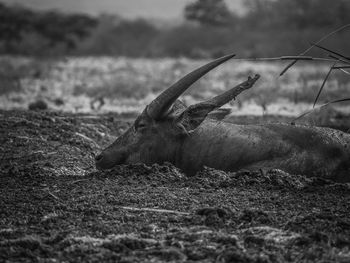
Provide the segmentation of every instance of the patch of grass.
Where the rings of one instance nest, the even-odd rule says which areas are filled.
[[[0,82],[5,83],[1,86],[0,94],[4,96],[13,92],[29,101],[33,101],[39,98],[43,98],[50,102],[60,97],[64,101],[76,101],[74,107],[66,103],[59,109],[66,110],[76,109],[90,111],[89,102],[103,98],[107,103],[101,108],[110,109],[117,107],[122,108],[126,111],[131,110],[137,111],[158,94],[189,72],[207,62],[203,60],[175,59],[138,59],[103,57],[82,57],[51,61],[49,68],[47,62],[35,59],[12,57],[0,58]],[[272,104],[282,100],[286,100],[296,104],[313,102],[329,68],[328,63],[314,62],[299,62],[284,75],[279,78],[279,74],[285,63],[279,62],[265,62],[239,61],[231,60],[208,74],[192,86],[185,94],[185,99],[189,104],[204,100],[221,93],[240,82],[244,81],[248,76],[257,73],[262,76],[253,89],[243,93],[233,105],[242,106],[242,102],[252,101],[261,107],[264,112]],[[350,77],[341,71],[333,71],[329,78],[319,99],[318,103],[323,103],[333,100],[350,96]],[[11,101],[8,105],[10,109]]]

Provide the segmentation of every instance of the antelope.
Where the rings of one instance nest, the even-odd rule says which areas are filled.
[[[177,98],[196,81],[211,70],[233,57],[231,54],[212,61],[188,74],[164,91],[150,103],[136,119],[131,127],[95,158],[97,169],[108,169],[121,164],[143,163],[149,165],[156,163],[161,164],[165,162],[171,163],[189,175],[193,175],[205,166],[226,171],[269,169],[277,168],[292,174],[330,178],[335,180],[350,181],[350,134],[329,128],[286,124],[239,125],[222,120],[224,114],[220,114],[220,107],[232,100],[243,91],[252,87],[260,76],[256,75],[233,88],[215,97],[200,103],[187,107]]]

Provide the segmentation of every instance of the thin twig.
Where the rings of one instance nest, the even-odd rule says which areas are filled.
[[[65,203],[58,197],[52,193],[48,190],[47,189],[42,191],[45,191],[59,203],[62,205],[65,205]]]
[[[350,64],[350,61],[346,60],[339,56],[337,56],[333,54],[329,54],[329,58],[330,57],[344,63],[349,64]]]
[[[89,180],[90,179],[78,179],[80,180],[76,180],[70,183],[71,184],[76,184],[76,183]]]
[[[313,60],[313,57],[309,56],[283,56],[282,55],[281,60]]]
[[[74,118],[89,119],[101,119],[102,117],[98,115],[77,115],[76,117],[75,115]],[[69,119],[73,118],[73,117],[59,116],[55,118],[62,119]]]
[[[183,215],[190,215],[190,213],[177,211],[173,210],[158,209],[150,208],[143,208],[125,207],[119,207],[119,208],[132,211],[152,212],[161,213],[169,213]]]
[[[350,72],[340,68],[339,70],[346,74],[350,75]]]
[[[334,66],[333,69],[343,69],[350,68],[350,66]]]
[[[78,132],[75,132],[76,135],[92,143],[97,147],[100,148],[100,147],[94,140],[90,138],[85,135]]]
[[[324,107],[329,105],[330,104],[337,103],[341,102],[350,101],[350,98],[346,98],[344,99],[340,99],[331,101],[324,104],[318,107],[314,108],[311,109],[306,111],[300,115],[296,118],[292,120],[291,124],[294,125],[297,120],[307,115],[317,109],[320,109]]]
[[[280,57],[270,57],[252,58],[232,58],[232,60],[245,61],[272,61],[289,60],[293,60],[291,59],[298,60],[309,60],[318,61],[333,62],[339,59],[335,58],[337,59],[331,59],[318,57],[304,56],[282,56]]]
[[[57,196],[52,193],[48,191],[48,194],[57,200],[60,200]]]
[[[334,34],[348,27],[350,27],[350,24],[345,24],[347,25],[344,25],[331,32],[324,36],[316,42],[314,43],[319,44],[321,44],[320,43]],[[284,75],[287,71],[290,68],[299,60],[295,60],[289,64],[284,68],[280,74],[280,76]],[[306,49],[306,50],[299,54],[299,56],[303,56],[304,55],[314,47],[312,46],[311,46]]]
[[[52,155],[58,153],[56,151],[54,152],[49,152],[44,155]]]
[[[343,55],[335,51],[333,51],[325,47],[319,45],[315,43],[312,43],[310,44],[319,48],[328,52],[332,53],[332,54],[344,59],[347,61],[348,61],[348,63],[350,62],[350,58]]]
[[[314,102],[313,107],[314,108],[319,97],[325,85],[325,84],[329,77],[333,69],[333,67],[335,67],[337,63],[336,61],[329,70],[319,90]]]

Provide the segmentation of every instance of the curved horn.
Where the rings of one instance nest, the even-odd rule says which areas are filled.
[[[260,77],[260,75],[256,74],[253,79],[249,76],[247,80],[239,84],[233,88],[215,97],[204,102],[202,103],[209,104],[210,104],[216,107],[214,108],[218,108],[232,100],[237,96],[243,91],[252,87],[255,83]]]
[[[149,104],[146,108],[147,113],[151,118],[155,119],[159,119],[170,107],[183,92],[187,89],[196,81],[211,70],[228,60],[235,56],[235,54],[231,54],[217,59],[193,71],[185,76],[175,83],[162,93]]]

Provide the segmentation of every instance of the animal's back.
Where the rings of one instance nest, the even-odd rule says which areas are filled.
[[[333,177],[340,173],[347,172],[350,167],[350,134],[337,130],[325,127],[303,126],[297,126],[285,124],[267,124],[266,126],[278,134],[282,140],[291,145],[293,149],[290,154],[289,158],[286,158],[284,162],[281,162],[281,166],[285,166],[290,172],[299,173],[318,176]]]
[[[328,128],[301,126],[297,126],[284,124],[240,125],[223,122],[218,122],[209,120],[201,125],[196,133],[192,135],[193,139],[188,141],[186,152],[181,160],[181,166],[187,171],[197,170],[204,166],[230,171],[235,171],[241,169],[279,168],[291,173],[320,176],[332,176],[340,170],[346,170],[350,162],[350,134]]]

